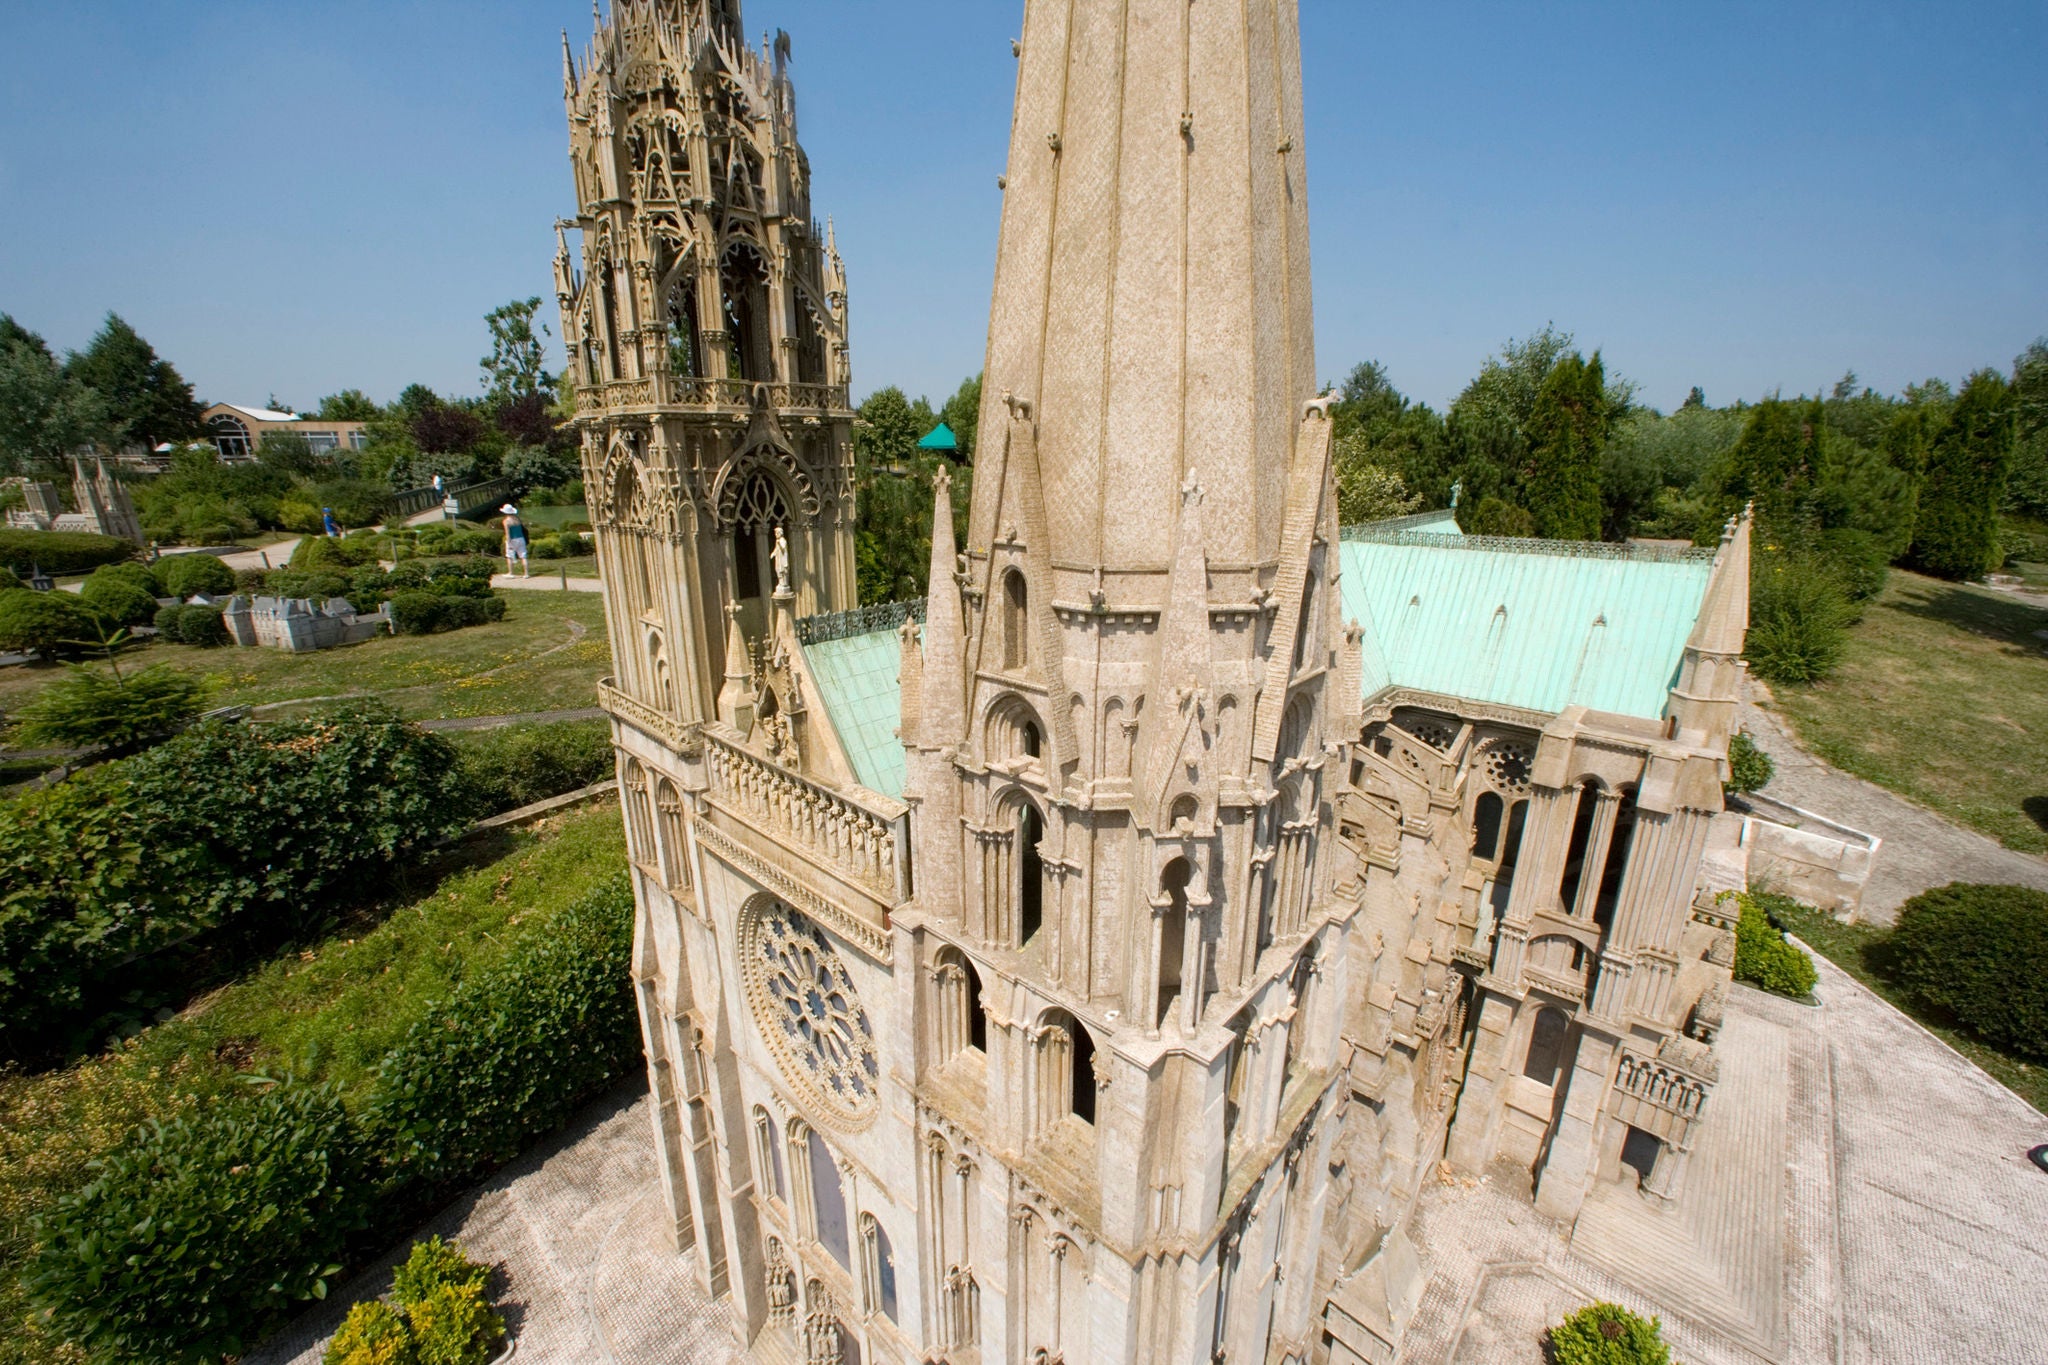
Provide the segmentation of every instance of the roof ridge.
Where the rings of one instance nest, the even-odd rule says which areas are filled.
[[[794,626],[799,642],[805,645],[899,628],[906,619],[926,620],[928,598],[920,597],[891,602],[866,605],[839,612],[817,614],[795,620]]]
[[[1340,542],[1376,543],[1451,550],[1488,551],[1647,563],[1709,562],[1716,556],[1715,548],[1691,546],[1682,549],[1611,542],[1551,540],[1533,538],[1423,532],[1369,523],[1340,529]]]

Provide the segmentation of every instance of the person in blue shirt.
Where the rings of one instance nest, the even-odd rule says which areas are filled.
[[[509,574],[516,559],[522,577],[530,577],[527,533],[515,506],[506,503],[500,509],[504,516],[504,550]]]
[[[331,507],[322,507],[322,517],[325,534],[331,538],[337,538],[341,535],[341,531],[332,513]]]

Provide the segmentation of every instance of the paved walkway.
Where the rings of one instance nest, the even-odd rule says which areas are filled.
[[[1994,840],[1963,827],[1899,795],[1831,767],[1799,746],[1782,716],[1757,706],[1754,695],[1741,707],[1740,722],[1775,763],[1775,773],[1764,794],[1883,838],[1861,906],[1864,917],[1876,923],[1891,924],[1901,903],[1925,889],[1955,881],[2022,884],[2048,889],[2048,860],[2009,849]]]
[[[530,576],[503,573],[492,575],[491,584],[494,588],[543,591],[558,590],[592,593],[602,592],[602,581],[593,577],[580,577],[546,572],[543,560],[542,567],[535,570]]]
[[[523,1158],[425,1224],[405,1243],[435,1233],[457,1240],[472,1257],[498,1266],[497,1299],[514,1333],[516,1359],[524,1365],[720,1365],[746,1359],[735,1346],[726,1310],[699,1290],[683,1259],[662,1241],[658,1231],[659,1190],[644,1085],[623,1088],[589,1107],[558,1139]],[[318,1365],[326,1341],[354,1301],[388,1292],[396,1251],[244,1359],[243,1365]]]
[[[2026,1159],[2029,1146],[2048,1140],[2048,1120],[1826,961],[1819,960],[1821,1008],[1801,1006],[1740,987],[1731,996],[1721,1052],[1725,1076],[1711,1100],[1679,1209],[1660,1213],[1621,1185],[1598,1188],[1569,1233],[1534,1214],[1524,1172],[1501,1169],[1480,1180],[1443,1180],[1426,1190],[1414,1226],[1429,1284],[1403,1347],[1402,1365],[1538,1365],[1546,1326],[1597,1297],[1661,1317],[1675,1357],[1691,1365],[1888,1365],[1897,1362],[1992,1365],[2048,1360],[2048,1299],[2038,1281],[2048,1257],[2048,1178]]]

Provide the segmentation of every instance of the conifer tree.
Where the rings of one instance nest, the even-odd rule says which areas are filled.
[[[1529,455],[1522,482],[1528,510],[1534,517],[1538,534],[1551,539],[1598,540],[1603,514],[1598,463],[1606,437],[1609,412],[1602,361],[1597,351],[1590,363],[1574,352],[1557,361],[1542,384],[1528,423]]]
[[[2016,443],[2012,391],[1997,371],[1983,370],[1969,377],[1928,451],[1909,560],[1917,568],[1940,577],[1961,580],[1976,579],[1997,565],[1997,514]]]
[[[1760,402],[1731,453],[1723,478],[1723,494],[1731,504],[1754,503],[1759,518],[1768,524],[1785,526],[1805,512],[1816,485],[1823,481],[1822,429],[1824,412],[1818,399],[1802,405],[1775,398]]]
[[[85,351],[73,354],[65,366],[68,378],[98,393],[113,420],[112,440],[118,445],[152,445],[199,436],[199,406],[189,383],[119,316],[110,312],[105,323]]]

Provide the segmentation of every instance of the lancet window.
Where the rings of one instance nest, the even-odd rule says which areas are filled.
[[[1005,671],[1016,671],[1028,666],[1028,589],[1022,571],[1012,567],[1003,575],[1002,612],[1002,666]]]
[[[1094,1042],[1084,1026],[1064,1010],[1049,1010],[1034,1033],[1037,1131],[1045,1132],[1070,1115],[1092,1125],[1095,1114]]]
[[[935,1061],[943,1063],[969,1049],[986,1053],[986,1019],[981,1002],[981,983],[973,964],[958,949],[946,947],[936,955],[933,974],[935,1042]]]
[[[756,1105],[753,1114],[758,1172],[756,1181],[764,1193],[779,1199],[787,1199],[787,1187],[780,1142],[773,1121],[765,1109]]]
[[[864,1298],[867,1312],[878,1312],[894,1322],[898,1314],[896,1271],[891,1245],[887,1234],[873,1214],[864,1212],[860,1218]]]
[[[655,801],[660,837],[664,884],[671,890],[687,889],[691,883],[685,836],[683,802],[677,787],[664,776],[656,782]]]
[[[1176,858],[1161,873],[1161,895],[1164,902],[1159,911],[1159,937],[1155,1018],[1155,1027],[1162,1027],[1179,999],[1183,983],[1183,961],[1187,944],[1188,888],[1192,872],[1187,860]]]
[[[1533,1025],[1523,1068],[1524,1075],[1545,1085],[1555,1085],[1562,1062],[1569,1020],[1562,1010],[1547,1006],[1539,1010]]]

